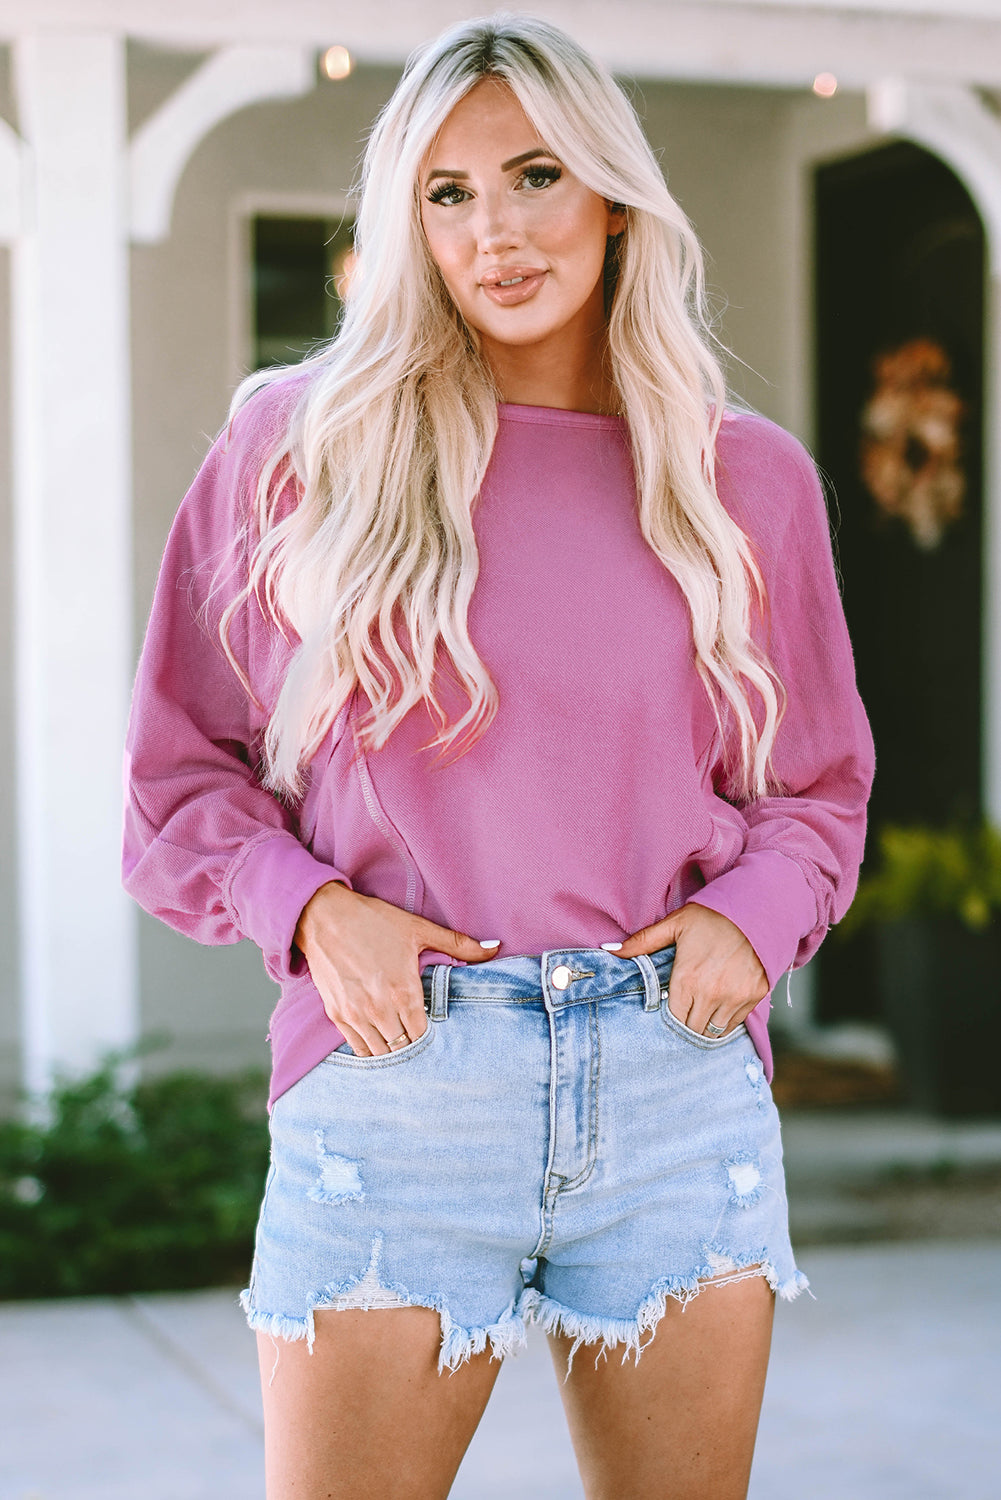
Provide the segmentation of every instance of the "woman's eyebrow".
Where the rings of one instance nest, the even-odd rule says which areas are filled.
[[[508,171],[533,159],[540,157],[553,157],[553,153],[541,148],[534,148],[501,164],[501,171]],[[457,179],[467,179],[469,174],[463,170],[454,169],[434,168],[428,174],[428,181],[438,177],[445,177]]]
[[[541,156],[550,157],[554,154],[540,147],[536,147],[501,164],[501,170],[506,171],[510,170],[528,161]]]

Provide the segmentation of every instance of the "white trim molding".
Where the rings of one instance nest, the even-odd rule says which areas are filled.
[[[27,174],[25,160],[26,145],[6,121],[0,120],[0,243],[11,243],[23,232],[27,215],[27,206],[25,200]]]
[[[887,77],[870,86],[867,96],[869,122],[876,130],[908,137],[942,158],[965,184],[978,208],[986,227],[991,275],[1001,276],[1001,121],[971,89],[959,86],[916,84],[900,78]]]
[[[129,151],[130,227],[132,240],[152,244],[168,237],[174,200],[179,180],[194,151],[216,125],[239,110],[259,102],[300,97],[310,92],[315,83],[315,53],[310,47],[237,45],[222,49],[204,62],[135,133]]]
[[[618,71],[644,77],[673,77],[809,88],[818,71],[834,72],[843,88],[860,88],[887,71],[947,83],[973,81],[985,87],[1001,85],[1001,56],[996,40],[1001,0],[711,0],[585,0],[536,0],[526,8],[561,25]],[[293,45],[320,50],[334,43],[346,46],[358,61],[399,66],[411,51],[463,17],[483,14],[483,0],[375,0],[372,4],[332,5],[329,0],[169,0],[0,0],[0,37],[15,37],[28,29],[44,33],[72,28],[124,34],[150,44],[207,51],[252,43],[277,53]]]

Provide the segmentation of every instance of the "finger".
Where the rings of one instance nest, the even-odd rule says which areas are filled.
[[[424,1034],[428,1020],[426,1004],[420,973],[415,963],[412,979],[408,983],[395,985],[390,995],[395,1005],[395,1013],[387,1039],[395,1037],[405,1030],[412,1041]],[[385,1029],[380,1025],[380,1029],[386,1034]]]
[[[352,1027],[345,1021],[330,1018],[341,1033],[355,1055],[360,1056],[367,1056],[371,1055],[367,1044],[359,1032]]]
[[[411,1040],[415,1041],[424,1034],[429,1021],[423,998],[423,991],[419,999],[411,1003],[401,1004],[399,1012],[399,1032],[406,1031]]]
[[[679,1000],[686,996],[684,1002],[686,1011],[685,1024],[700,1035],[705,1033],[705,1029],[711,1018],[718,1025],[724,1024],[717,1019],[717,1012],[721,1009],[719,998],[705,993],[699,994],[693,986],[684,985],[679,992]]]
[[[614,950],[617,957],[633,958],[641,954],[651,954],[676,943],[678,927],[672,915],[640,930],[624,939],[620,947]]]
[[[403,1028],[395,1007],[391,1011],[384,1005],[367,1013],[360,1005],[352,1008],[346,1019],[336,1019],[335,1023],[342,1030],[351,1029],[359,1039],[358,1055],[371,1056],[383,1055],[389,1051],[389,1040],[399,1035]]]
[[[386,1037],[397,1035],[400,1029],[397,1005],[392,998],[387,999],[385,995],[371,996],[364,991],[343,993],[343,987],[339,987],[340,992],[328,997],[321,989],[321,996],[327,1016],[344,1035],[357,1055],[366,1056],[381,1054],[387,1050]]]
[[[397,1009],[393,1023],[387,1028],[380,1023],[380,1028],[391,1051],[400,1050],[401,1046],[417,1040],[423,1035],[429,1022],[422,988],[418,977],[416,994],[408,992],[404,995],[397,995]]]
[[[389,1051],[396,1051],[423,1035],[428,1023],[423,991],[419,976],[415,974],[414,987],[398,988],[392,996],[393,1006],[388,1015],[383,1011],[373,1020]]]
[[[695,1003],[693,998],[680,988],[668,988],[668,1007],[672,1015],[683,1024],[693,1030],[697,1030],[696,1019],[693,1013],[695,1009]]]
[[[371,1023],[357,1023],[358,1034],[365,1050],[359,1055],[374,1056],[385,1055],[390,1050],[385,1032],[392,1036],[396,1034],[392,1026],[386,1021],[383,1028]]]
[[[420,951],[431,949],[471,963],[477,963],[496,956],[501,940],[479,940],[454,930],[444,928],[422,918],[418,925]]]
[[[416,1038],[402,1018],[398,1016],[396,1026],[391,1035],[384,1037],[389,1051],[397,1051],[411,1043]]]
[[[727,1017],[720,1011],[716,1011],[703,1022],[699,1033],[711,1038],[718,1038],[729,1033],[737,1023],[734,1017]]]

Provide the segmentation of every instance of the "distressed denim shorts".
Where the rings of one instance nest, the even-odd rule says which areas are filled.
[[[523,1342],[529,1320],[583,1343],[639,1351],[671,1297],[685,1303],[706,1283],[760,1274],[781,1297],[793,1298],[807,1283],[795,1266],[789,1239],[779,1122],[762,1066],[743,1025],[715,1041],[687,1029],[667,1008],[673,947],[627,961],[598,949],[561,950],[464,966],[433,965],[422,975],[430,1024],[412,1044],[384,1056],[357,1058],[345,1043],[277,1099],[271,1115],[272,1161],[262,1205],[250,1286],[241,1299],[252,1327],[282,1339],[313,1339],[315,1310],[419,1305],[437,1310],[441,1321],[440,1367],[453,1369],[487,1346],[499,1358]]]

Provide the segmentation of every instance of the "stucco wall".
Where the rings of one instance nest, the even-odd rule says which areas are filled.
[[[785,292],[785,264],[791,250],[781,230],[785,207],[781,200],[780,158],[785,96],[774,91],[644,82],[639,100],[649,138],[660,154],[670,188],[694,224],[707,254],[707,281],[713,301],[721,311],[720,337],[735,355],[727,366],[732,387],[741,397],[775,420],[786,421],[787,360],[781,337]]]

